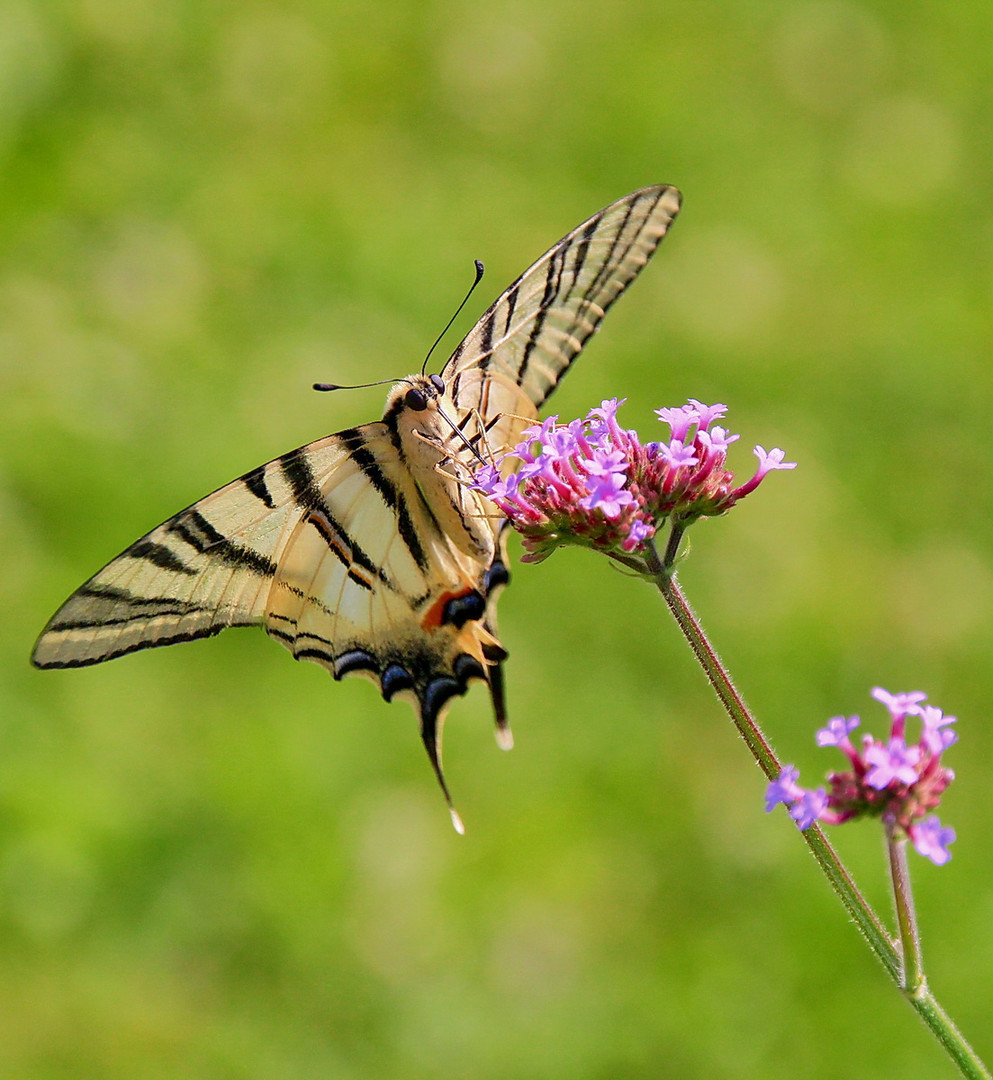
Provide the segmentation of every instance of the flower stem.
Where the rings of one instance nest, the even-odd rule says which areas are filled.
[[[901,988],[905,994],[912,996],[918,993],[926,984],[920,940],[906,854],[907,838],[891,823],[886,823],[887,844],[896,913],[901,945]]]
[[[898,949],[878,915],[866,901],[818,824],[800,834],[846,910],[893,981],[968,1080],[993,1080],[992,1076],[930,992],[924,974],[905,858],[905,842],[890,840],[891,867],[902,948]],[[679,587],[673,569],[678,539],[669,538],[663,562],[652,544],[647,547],[645,562],[647,575],[658,588],[716,694],[761,769],[770,781],[778,777],[782,766],[706,636]]]
[[[781,766],[732,681],[730,676],[712,647],[696,617],[682,593],[673,574],[660,561],[654,548],[649,548],[648,561],[654,580],[683,634],[693,650],[711,685],[758,763],[770,780],[778,776]]]

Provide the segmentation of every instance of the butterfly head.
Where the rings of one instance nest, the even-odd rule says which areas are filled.
[[[414,384],[409,386],[403,394],[403,400],[406,407],[417,414],[428,410],[431,402],[436,400],[444,395],[446,389],[444,381],[440,375],[434,374],[429,376],[420,376],[404,380],[404,382]]]
[[[395,383],[387,399],[384,422],[394,430],[410,464],[418,464],[431,468],[451,457],[453,438],[461,447],[465,439],[457,425],[458,410],[441,375],[412,374]]]
[[[430,375],[412,374],[400,380],[393,385],[387,399],[384,420],[402,431],[418,430],[431,437],[440,437],[443,432],[450,430],[450,424],[445,422],[445,416],[451,416],[455,411],[445,380],[438,374]]]

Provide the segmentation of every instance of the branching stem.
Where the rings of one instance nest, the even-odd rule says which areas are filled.
[[[926,981],[906,862],[906,840],[888,834],[891,870],[900,936],[898,946],[884,928],[884,924],[861,893],[818,824],[800,834],[837,895],[887,973],[968,1080],[993,1080],[992,1076],[930,992]],[[642,573],[656,585],[716,694],[767,779],[777,778],[782,765],[759,727],[686,600],[675,578],[674,567],[682,530],[672,530],[662,560],[653,545],[648,545]]]

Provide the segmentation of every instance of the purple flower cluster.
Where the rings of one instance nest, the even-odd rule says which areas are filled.
[[[682,407],[656,410],[658,418],[670,426],[670,440],[641,445],[636,432],[620,428],[615,414],[625,399],[610,399],[590,411],[586,418],[560,425],[554,416],[523,431],[521,442],[496,461],[473,472],[472,486],[489,498],[523,536],[526,562],[542,561],[559,545],[573,543],[604,551],[631,554],[641,549],[667,520],[684,526],[699,517],[722,514],[756,487],[770,470],[795,468],[795,463],[785,463],[782,450],[755,448],[760,467],[751,479],[738,487],[725,465],[728,446],[739,438],[713,423],[727,412],[724,405],[708,406],[692,399]]]
[[[952,858],[947,846],[955,840],[955,830],[943,827],[937,817],[928,813],[936,807],[955,773],[941,765],[942,752],[958,740],[950,726],[957,718],[945,715],[936,707],[924,704],[926,694],[919,692],[893,694],[876,687],[871,695],[888,708],[892,720],[889,738],[884,742],[864,734],[861,751],[855,748],[848,735],[860,722],[858,717],[834,717],[817,734],[818,746],[836,746],[847,756],[852,769],[828,774],[828,789],[805,790],[797,785],[798,770],[790,764],[783,768],[778,778],[769,784],[766,794],[766,811],[783,802],[802,831],[817,821],[835,825],[861,816],[878,816],[907,835],[918,852],[940,866]],[[922,730],[918,742],[909,746],[906,737],[906,719],[911,716],[919,718]]]

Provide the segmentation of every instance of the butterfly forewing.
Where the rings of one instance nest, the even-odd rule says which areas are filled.
[[[303,514],[299,477],[304,460],[309,471],[330,476],[345,457],[339,441],[333,436],[286,455],[230,483],[171,518],[132,545],[75,592],[52,617],[38,641],[32,659],[39,668],[74,667],[100,662],[146,647],[210,636],[227,627],[261,623],[269,590],[286,543]]]
[[[33,663],[44,668],[84,666],[148,647],[210,636],[227,627],[260,624],[298,658],[321,663],[337,678],[356,672],[376,681],[386,699],[406,695],[420,715],[422,738],[446,795],[440,764],[440,731],[446,704],[476,677],[488,682],[503,743],[508,746],[500,665],[506,655],[496,636],[496,597],[506,581],[506,525],[487,502],[460,481],[483,449],[496,454],[515,442],[611,306],[648,260],[679,210],[678,191],[661,186],[639,190],[602,210],[555,245],[498,298],[454,353],[442,372],[445,393],[427,376],[411,376],[392,391],[384,419],[326,437],[261,466],[182,511],[136,542],[69,597],[49,622],[34,648]],[[408,404],[412,386],[437,399],[429,410]]]
[[[521,388],[537,409],[542,405],[598,325],[608,309],[644,267],[680,210],[680,192],[668,185],[642,188],[605,208],[565,236],[516,280],[493,304],[457,348],[442,373],[459,407],[478,410],[488,419],[486,411],[480,407],[479,395],[486,381],[465,379],[475,369],[490,377],[499,373]]]

